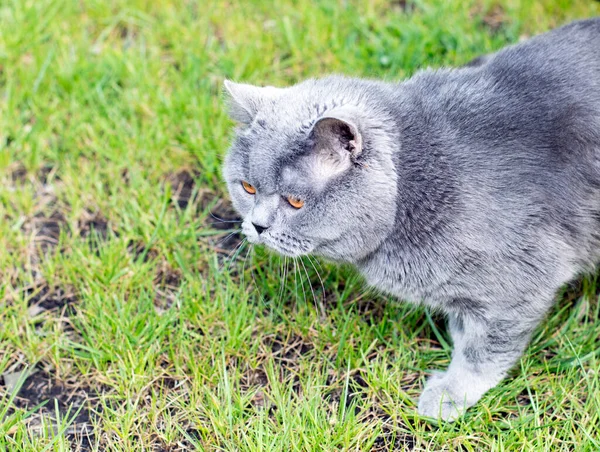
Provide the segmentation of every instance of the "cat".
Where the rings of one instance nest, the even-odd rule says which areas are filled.
[[[418,401],[418,413],[423,416],[454,421],[505,377],[524,351],[534,331],[554,302],[557,290],[583,272],[592,271],[600,260],[600,18],[578,21],[485,56],[463,67],[420,71],[406,81],[393,83],[336,76],[308,80],[287,88],[260,87],[228,81],[224,83],[231,118],[240,123],[222,169],[234,207],[243,218],[242,229],[249,242],[263,245],[285,256],[317,255],[329,261],[353,264],[371,286],[400,299],[445,312],[454,347],[448,370],[430,376]]]

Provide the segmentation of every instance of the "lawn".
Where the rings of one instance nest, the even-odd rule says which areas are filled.
[[[600,324],[597,276],[588,276],[568,286],[511,376],[455,424],[432,425],[416,416],[416,400],[429,370],[448,365],[451,348],[442,317],[368,291],[354,271],[307,259],[292,262],[242,244],[219,169],[233,131],[221,98],[223,78],[277,86],[332,72],[397,81],[426,66],[456,65],[575,19],[600,14],[600,3],[588,0],[340,1],[311,0],[193,1],[5,0],[0,3],[0,423],[0,451],[171,451],[492,450],[497,451],[600,450]]]

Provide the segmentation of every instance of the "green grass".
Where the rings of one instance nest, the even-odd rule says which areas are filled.
[[[416,308],[368,293],[352,270],[309,261],[288,265],[263,250],[244,250],[225,259],[235,243],[224,239],[230,224],[218,224],[209,213],[231,218],[219,169],[232,132],[220,95],[223,78],[278,86],[332,72],[394,80],[406,77],[421,67],[461,64],[476,56],[575,19],[600,14],[600,3],[586,0],[408,2],[387,0],[355,1],[122,1],[7,0],[0,2],[0,370],[0,449],[18,451],[63,450],[221,450],[225,451],[394,450],[600,450],[600,317],[595,277],[587,277],[565,292],[509,379],[488,393],[459,423],[435,426],[417,418],[414,404],[429,369],[447,366],[451,354],[443,322]],[[35,372],[24,382],[24,368]]]

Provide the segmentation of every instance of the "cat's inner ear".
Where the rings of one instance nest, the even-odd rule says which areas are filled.
[[[356,125],[351,121],[337,117],[323,117],[313,127],[311,135],[314,144],[314,148],[312,153],[313,159],[313,170],[317,176],[324,178],[328,178],[343,172],[352,166],[356,159],[362,152],[362,137]]]
[[[277,98],[281,93],[282,89],[269,86],[261,87],[247,84],[235,83],[225,79],[224,86],[230,117],[236,121],[244,124],[248,124],[252,122],[257,113],[264,104]]]

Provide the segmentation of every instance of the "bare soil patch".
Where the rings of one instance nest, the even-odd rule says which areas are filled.
[[[200,190],[196,190],[196,180],[200,175],[200,173],[194,170],[183,169],[174,173],[167,175],[166,180],[172,189],[172,198],[181,209],[185,209],[190,203],[195,201],[195,197],[200,193]]]
[[[392,8],[396,10],[408,13],[412,13],[415,8],[415,5],[413,0],[392,0],[391,3]]]
[[[485,8],[482,4],[477,4],[470,13],[475,18],[479,18],[481,25],[493,34],[497,34],[501,32],[508,20],[506,12],[503,6],[499,4],[495,4],[488,8]]]
[[[31,233],[35,245],[40,248],[43,253],[45,253],[53,249],[58,245],[61,231],[65,230],[69,234],[69,229],[65,217],[62,212],[58,210],[54,210],[48,215],[41,213],[37,213],[26,226],[26,230]]]
[[[154,279],[154,286],[155,294],[154,303],[156,310],[160,313],[168,309],[172,306],[176,299],[177,292],[179,291],[182,281],[182,274],[180,270],[174,269],[165,262],[162,262],[159,266]]]
[[[75,314],[75,305],[78,300],[74,290],[70,288],[52,287],[45,283],[36,287],[25,289],[29,297],[28,302],[28,306],[37,310],[51,311],[56,312],[63,312],[67,315],[71,315]]]
[[[157,249],[151,247],[147,247],[147,245],[141,241],[130,240],[127,245],[127,250],[136,260],[141,258],[143,262],[151,261],[157,258],[159,254]]]
[[[55,433],[63,426],[65,417],[69,422],[65,433],[66,437],[71,443],[71,450],[78,451],[89,451],[95,442],[95,436],[93,432],[93,426],[95,415],[93,407],[97,404],[98,396],[97,392],[75,378],[64,381],[59,381],[46,370],[34,369],[20,388],[14,400],[14,407],[21,409],[29,410],[39,407],[26,420],[29,430],[34,434],[41,434],[43,428],[51,428]],[[57,410],[61,418],[57,420]]]
[[[220,254],[228,254],[238,246],[242,240],[242,236],[236,229],[240,228],[242,220],[232,207],[230,201],[209,189],[198,186],[197,182],[200,176],[198,171],[185,168],[166,176],[166,183],[170,185],[172,190],[172,199],[180,209],[185,209],[194,204],[196,212],[200,213],[211,207],[205,223],[210,228],[224,232],[210,238],[209,245]]]
[[[272,356],[275,362],[285,370],[290,370],[297,366],[300,358],[311,353],[314,349],[314,345],[298,335],[294,334],[288,337],[284,337],[280,335],[271,336],[267,336],[263,339],[263,343],[269,351],[270,356]]]
[[[101,241],[107,240],[110,234],[119,235],[116,231],[112,229],[107,219],[103,216],[101,212],[96,211],[94,212],[86,210],[78,222],[79,235],[83,238],[94,237],[98,237]]]
[[[213,249],[220,254],[229,256],[233,250],[239,246],[243,239],[241,232],[241,218],[233,208],[228,200],[219,198],[210,211],[206,221],[208,226],[213,229],[224,232],[211,237],[210,243]]]

